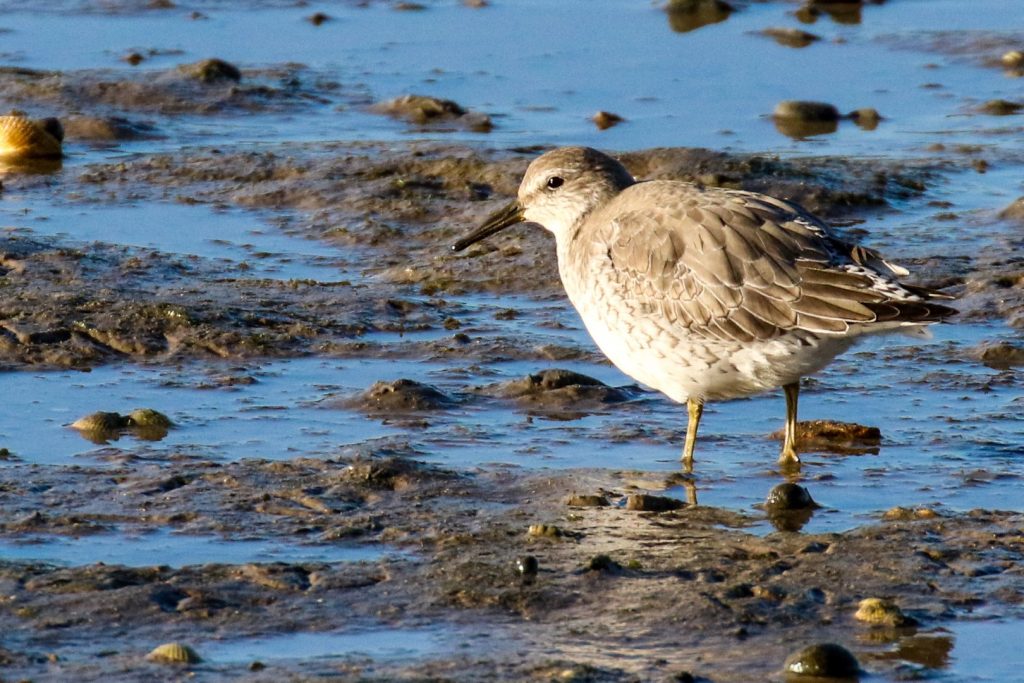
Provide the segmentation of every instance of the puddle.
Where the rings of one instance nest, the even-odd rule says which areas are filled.
[[[947,626],[953,635],[954,645],[951,655],[949,669],[936,680],[953,681],[960,683],[975,683],[1019,680],[1024,666],[1024,651],[1020,647],[1024,634],[1024,621],[1007,620],[1003,621],[955,622]]]
[[[334,406],[335,400],[363,391],[378,380],[414,379],[458,396],[471,388],[559,366],[589,375],[616,387],[633,383],[610,365],[577,362],[492,363],[467,375],[443,364],[397,359],[328,360],[308,358],[212,369],[197,364],[168,368],[103,366],[91,372],[14,373],[4,377],[8,390],[24,398],[0,415],[0,443],[28,463],[61,464],[142,447],[130,435],[99,449],[65,426],[87,412],[151,407],[166,413],[177,425],[162,442],[144,444],[148,455],[189,453],[219,459],[336,456],[343,446],[386,437],[406,438],[431,462],[460,469],[503,464],[531,468],[605,468],[677,473],[685,426],[685,410],[654,392],[571,421],[549,419],[502,401],[475,398],[448,410],[415,414],[415,426]],[[896,505],[939,505],[955,510],[1016,507],[1024,468],[1017,454],[1022,419],[1011,403],[1020,396],[1016,382],[995,382],[983,392],[975,388],[1005,375],[967,358],[967,351],[982,340],[1013,336],[1008,330],[978,325],[937,325],[933,341],[870,339],[832,364],[801,394],[801,419],[842,419],[880,427],[884,441],[877,455],[806,454],[802,482],[822,506],[807,526],[808,532],[851,528]],[[782,478],[776,467],[778,444],[765,437],[782,425],[785,404],[778,392],[749,399],[708,404],[697,453],[697,498],[703,504],[753,510]],[[219,373],[250,377],[256,381],[219,389],[197,389]],[[577,340],[580,330],[569,330],[561,341]],[[672,489],[667,492],[685,499],[685,491]]]
[[[354,633],[294,633],[217,642],[210,642],[202,646],[202,656],[212,662],[246,662],[256,660],[265,661],[299,659],[347,659],[368,658],[388,660],[422,658],[449,651],[453,633],[433,628],[429,629],[377,629]]]
[[[310,403],[327,392],[356,392],[364,389],[382,376],[396,376],[393,362],[359,360],[345,363],[310,358],[249,366],[224,366],[210,373],[198,365],[175,368],[104,366],[87,373],[73,372],[15,373],[4,376],[5,387],[22,397],[18,410],[0,414],[0,441],[21,459],[38,464],[69,464],[77,457],[139,447],[140,443],[130,433],[102,448],[96,448],[68,425],[84,415],[101,410],[126,413],[137,407],[150,407],[166,414],[176,425],[161,442],[145,442],[152,453],[190,452],[217,459],[260,458],[289,458],[298,455],[335,454],[341,445],[398,433],[359,414],[325,410]],[[215,385],[220,376],[244,378],[253,384],[237,384],[226,389],[198,388]]]
[[[8,228],[28,230],[32,233],[65,239],[71,242],[100,242],[154,249],[172,254],[191,255],[229,262],[232,276],[272,277],[282,279],[311,279],[323,281],[337,281],[346,277],[346,267],[337,250],[319,242],[289,237],[254,213],[235,210],[213,210],[204,205],[157,203],[125,205],[66,205],[50,201],[43,206],[14,197],[6,197],[0,205],[0,218]]]
[[[100,563],[138,567],[164,565],[176,568],[190,565],[286,562],[290,563],[313,562],[367,562],[379,560],[387,555],[387,551],[379,546],[361,545],[303,545],[266,541],[238,540],[158,531],[136,536],[97,534],[74,538],[42,537],[17,540],[0,540],[0,561],[37,561],[69,566],[79,566]]]

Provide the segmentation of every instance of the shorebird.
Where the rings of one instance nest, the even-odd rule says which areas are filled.
[[[687,406],[688,422],[682,457],[685,471],[692,472],[695,443],[705,401],[739,398],[782,386],[786,400],[785,435],[779,462],[785,466],[799,463],[796,440],[799,380],[820,370],[864,335],[901,331],[914,332],[957,312],[934,301],[953,297],[897,281],[909,271],[884,260],[879,253],[846,240],[797,203],[761,194],[675,181],[638,181],[616,160],[591,148],[569,147],[546,152],[529,165],[515,200],[450,248],[458,252],[520,221],[540,224],[555,236],[560,277],[567,294],[599,348],[622,372]]]

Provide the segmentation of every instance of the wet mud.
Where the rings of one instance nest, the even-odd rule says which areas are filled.
[[[144,656],[161,642],[182,641],[202,656],[221,641],[265,634],[268,622],[301,633],[432,624],[458,632],[485,628],[494,639],[485,650],[420,662],[265,662],[264,675],[356,675],[370,681],[421,674],[466,681],[508,676],[525,680],[549,680],[554,671],[576,670],[576,680],[668,680],[684,671],[715,681],[742,681],[776,674],[795,643],[844,642],[868,670],[890,674],[909,663],[891,655],[910,641],[932,633],[955,613],[967,610],[1018,614],[1024,599],[1020,513],[978,510],[961,514],[894,514],[846,533],[804,534],[781,531],[764,536],[746,531],[758,516],[699,505],[658,512],[627,503],[628,482],[607,471],[573,471],[556,475],[450,471],[427,464],[397,446],[286,462],[134,461],[33,472],[19,465],[3,469],[1,531],[7,540],[120,532],[218,535],[226,539],[267,538],[298,544],[380,543],[399,552],[377,561],[348,563],[294,562],[129,567],[98,564],[68,567],[44,563],[0,563],[5,676],[42,675],[99,681],[113,672],[135,681],[167,671]],[[856,616],[862,600],[889,595],[907,618],[898,625],[873,625]],[[214,659],[186,666],[200,676],[219,680],[246,679],[254,661],[219,662]],[[600,492],[611,506],[567,506],[565,491]],[[536,573],[516,568],[523,555],[536,558]],[[530,534],[540,524],[558,533]]]

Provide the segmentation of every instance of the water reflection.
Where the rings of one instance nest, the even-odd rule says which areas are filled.
[[[721,0],[670,0],[665,8],[671,29],[675,32],[684,33],[698,29],[708,25],[719,23],[727,20],[733,10],[731,6]]]
[[[0,156],[0,173],[31,175],[52,175],[62,170],[62,158],[24,158],[16,156]]]
[[[835,22],[839,24],[852,25],[860,24],[862,20],[862,2],[817,2],[813,0],[806,5],[797,10],[795,15],[799,21],[810,24],[816,22],[819,16],[826,14]]]
[[[775,128],[784,135],[795,140],[802,140],[817,136],[830,134],[836,132],[838,128],[838,120],[810,120],[781,117],[773,117]]]

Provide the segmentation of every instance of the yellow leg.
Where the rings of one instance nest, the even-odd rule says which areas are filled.
[[[693,467],[693,456],[697,435],[699,425],[703,411],[703,401],[698,399],[689,398],[687,401],[688,421],[685,443],[682,458],[685,473],[692,473]]]
[[[796,431],[799,385],[799,381],[783,386],[786,400],[786,418],[784,444],[778,462],[785,464],[793,464],[801,462],[796,450]]]

